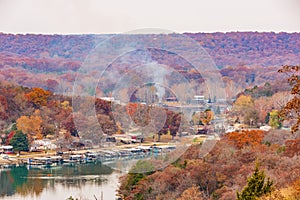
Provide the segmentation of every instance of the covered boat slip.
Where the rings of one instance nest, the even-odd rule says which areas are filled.
[[[145,159],[149,158],[153,156],[156,157],[159,155],[163,155],[167,153],[176,149],[176,146],[170,145],[154,145],[150,146],[143,145],[138,146],[126,148],[110,149],[112,148],[90,151],[85,151],[77,152],[77,154],[70,154],[67,152],[65,152],[60,155],[59,154],[51,156],[49,155],[41,155],[41,157],[35,156],[37,157],[23,158],[16,158],[16,162],[11,164],[34,166],[37,167],[49,167],[62,165],[67,164],[85,163],[98,162],[102,162],[122,160],[141,159]],[[8,147],[4,148],[7,152],[12,148]]]
[[[50,158],[46,157],[35,157],[33,158],[29,158],[28,160],[28,164],[31,165],[50,165],[52,163]]]

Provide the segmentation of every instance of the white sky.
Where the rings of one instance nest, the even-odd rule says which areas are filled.
[[[83,0],[0,0],[0,32],[21,33],[61,33],[65,34],[70,33],[118,33],[125,32],[141,28],[159,28],[166,29],[177,32],[214,32],[218,31],[222,32],[233,31],[273,31],[300,32],[300,0],[180,0]]]

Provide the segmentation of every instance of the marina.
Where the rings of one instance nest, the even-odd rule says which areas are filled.
[[[0,187],[0,200],[21,199],[25,200],[40,199],[51,199],[54,197],[58,199],[66,199],[71,196],[83,199],[92,199],[96,197],[108,200],[115,200],[118,195],[117,191],[119,184],[119,178],[130,170],[138,160],[155,159],[168,154],[167,153],[176,149],[175,145],[148,146],[134,146],[115,149],[110,148],[106,149],[83,150],[70,152],[56,152],[57,155],[43,154],[39,156],[34,156],[27,158],[14,157],[10,155],[5,158],[7,162],[0,165],[0,184],[4,187]],[[11,180],[15,184],[10,184],[7,180]],[[30,185],[30,188],[25,187],[25,185]],[[5,187],[6,184],[9,188]]]
[[[103,163],[110,161],[116,161],[136,159],[145,159],[153,157],[155,158],[161,155],[163,155],[177,148],[173,145],[164,145],[162,146],[139,146],[127,148],[113,149],[106,149],[85,151],[63,152],[56,153],[57,155],[46,155],[25,158],[15,157],[6,155],[5,157],[3,156],[7,162],[0,164],[0,168],[5,168],[8,166],[21,166],[23,165],[28,166],[51,167],[59,165],[63,165],[70,164],[98,162]]]

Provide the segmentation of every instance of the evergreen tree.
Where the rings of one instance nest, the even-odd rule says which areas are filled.
[[[254,172],[252,176],[247,180],[247,184],[244,188],[241,193],[237,192],[237,199],[240,200],[255,200],[264,195],[267,194],[271,193],[273,184],[273,181],[270,181],[269,177],[265,183],[265,175],[264,171],[261,171],[260,172],[258,163],[256,163],[255,171]]]
[[[22,131],[18,130],[15,135],[11,138],[10,143],[13,147],[13,149],[19,152],[20,155],[20,151],[28,151],[28,145],[29,147],[27,135],[23,134]]]
[[[265,123],[268,124],[269,124],[270,118],[270,113],[268,111],[266,118],[265,119]]]
[[[215,113],[217,114],[221,114],[221,111],[219,106],[217,106]]]

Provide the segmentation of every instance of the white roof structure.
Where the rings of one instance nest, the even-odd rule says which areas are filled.
[[[13,149],[13,146],[9,145],[4,145],[6,146],[0,146],[0,149]]]

